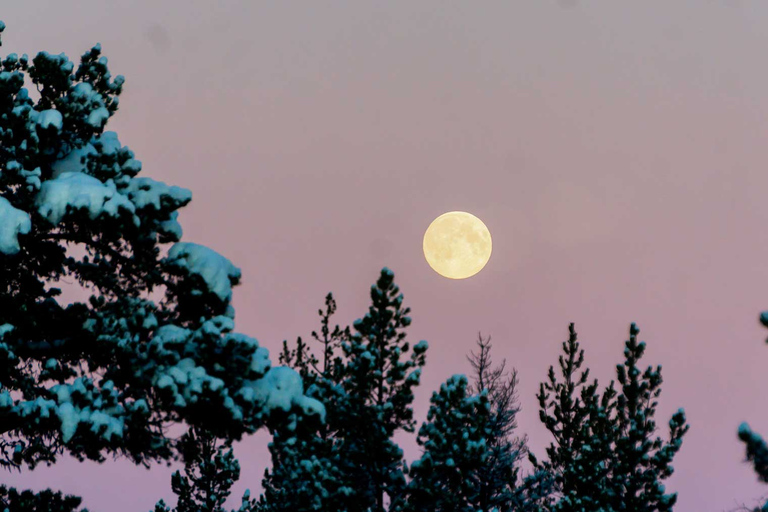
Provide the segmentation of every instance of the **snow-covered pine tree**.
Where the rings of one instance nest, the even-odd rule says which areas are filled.
[[[351,338],[349,328],[342,329],[337,325],[331,330],[330,321],[336,310],[336,303],[330,292],[325,298],[325,309],[317,310],[321,320],[321,332],[312,331],[312,338],[322,346],[321,359],[317,358],[302,339],[298,338],[295,348],[290,348],[286,341],[279,362],[297,370],[302,377],[308,395],[327,405],[326,421],[321,423],[305,419],[300,422],[275,421],[270,428],[274,438],[269,446],[272,460],[272,468],[266,471],[262,484],[264,491],[260,499],[258,508],[259,512],[321,511],[330,510],[341,512],[357,510],[355,490],[346,485],[350,479],[342,471],[340,460],[344,455],[340,450],[340,439],[344,427],[339,420],[338,412],[346,398],[341,382],[345,374],[345,366],[340,356],[340,343]]]
[[[629,339],[625,342],[624,363],[617,366],[617,376],[620,387],[616,397],[616,429],[612,431],[618,434],[611,444],[614,452],[615,465],[612,469],[612,507],[615,512],[670,512],[677,500],[676,493],[667,494],[663,483],[673,472],[672,461],[682,444],[682,438],[689,429],[683,409],[679,409],[669,421],[669,440],[665,441],[659,437],[654,437],[656,430],[655,415],[662,384],[661,366],[649,367],[643,371],[637,366],[645,351],[645,343],[636,339],[640,329],[632,322]]]
[[[265,491],[261,504],[265,511],[288,510],[288,504],[294,510],[332,510],[352,512],[384,511],[387,497],[391,503],[399,498],[405,486],[402,451],[392,438],[398,430],[413,431],[412,390],[419,382],[421,368],[424,364],[427,343],[422,341],[411,347],[406,338],[405,328],[411,323],[408,308],[403,307],[403,296],[394,282],[394,274],[385,267],[371,290],[372,304],[364,318],[354,323],[354,330],[336,328],[331,332],[328,319],[335,310],[335,302],[327,297],[326,312],[320,311],[323,322],[322,336],[313,333],[323,346],[323,359],[321,363],[300,340],[295,349],[284,348],[284,360],[304,375],[308,395],[325,403],[327,412],[325,425],[313,431],[308,422],[276,428],[271,448],[273,467],[264,480]]]
[[[520,464],[522,458],[527,453],[526,438],[516,436],[517,418],[520,408],[517,392],[518,377],[516,369],[507,370],[506,359],[494,366],[491,356],[491,336],[484,338],[479,332],[477,342],[478,353],[471,352],[468,359],[473,370],[470,392],[478,396],[486,391],[491,411],[487,417],[486,440],[487,455],[479,471],[480,498],[478,510],[485,511],[496,510],[503,512],[520,509],[522,488],[518,488]]]
[[[473,396],[465,375],[455,375],[442,384],[439,391],[433,393],[427,421],[419,428],[418,443],[423,449],[422,457],[412,464],[409,471],[410,481],[407,488],[407,501],[399,506],[406,512],[485,512],[510,510],[488,502],[487,489],[483,481],[487,472],[482,471],[492,453],[486,443],[492,434],[491,407],[486,389]]]
[[[403,296],[394,281],[394,273],[385,267],[370,292],[372,304],[367,314],[353,323],[354,332],[349,341],[342,342],[342,350],[346,361],[345,378],[341,384],[348,397],[344,410],[340,410],[340,418],[345,424],[345,434],[341,441],[341,450],[344,454],[345,472],[353,478],[350,486],[361,491],[359,495],[363,503],[374,512],[385,512],[385,497],[396,503],[405,489],[403,452],[392,438],[397,431],[413,432],[415,425],[412,408],[413,388],[418,386],[428,344],[423,340],[411,347],[404,330],[411,324],[410,308],[403,307]]]
[[[102,462],[106,455],[124,456],[138,465],[178,457],[177,441],[165,435],[169,426],[181,422],[207,430],[217,438],[236,439],[260,427],[272,411],[286,408],[320,416],[323,405],[303,395],[300,375],[285,368],[271,368],[267,351],[253,338],[233,332],[232,286],[240,281],[240,272],[229,260],[205,246],[180,241],[182,231],[176,215],[191,199],[190,191],[138,175],[143,168],[130,149],[121,144],[116,134],[103,129],[117,110],[124,77],[112,75],[98,45],[85,53],[77,66],[63,54],[38,53],[33,59],[12,53],[0,61],[0,467],[33,469],[38,463],[53,463],[61,453]],[[62,300],[60,286],[72,281],[77,289]],[[25,80],[36,87],[31,94],[25,87]]]

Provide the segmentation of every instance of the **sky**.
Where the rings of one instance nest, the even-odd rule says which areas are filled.
[[[764,65],[768,36],[768,3],[757,0],[691,0],[630,2],[564,0],[376,2],[372,1],[258,2],[180,0],[116,2],[79,0],[76,8],[68,2],[5,2],[0,15],[7,25],[1,53],[66,52],[73,60],[99,41],[114,73],[127,76],[118,114],[108,124],[143,162],[143,175],[192,189],[194,201],[181,212],[185,240],[212,246],[242,269],[242,285],[235,290],[236,329],[255,337],[275,355],[283,340],[307,335],[319,325],[316,312],[329,290],[338,298],[337,322],[347,324],[366,313],[369,289],[383,266],[391,267],[413,313],[409,339],[430,341],[423,381],[415,397],[416,418],[425,419],[430,393],[451,375],[470,371],[466,358],[479,332],[493,337],[493,355],[518,369],[522,410],[518,421],[534,452],[541,455],[551,439],[539,421],[535,393],[574,321],[592,373],[605,385],[615,374],[631,322],[637,322],[648,348],[643,363],[663,366],[664,382],[657,421],[663,429],[672,413],[684,406],[691,426],[666,487],[679,493],[677,512],[725,511],[768,494],[747,464],[735,431],[742,420],[768,435],[767,332],[757,321],[760,311],[768,308],[768,172],[768,68]],[[4,483],[37,489],[49,486],[82,496],[89,510],[149,511],[159,498],[170,498],[170,468],[159,465],[147,470],[122,460],[96,464],[64,460],[52,467],[1,476]],[[451,210],[465,210],[481,218],[493,236],[493,255],[484,270],[468,280],[448,280],[431,271],[422,254],[422,235],[434,217]],[[231,503],[237,502],[247,486],[255,493],[268,462],[267,435],[260,432],[235,447],[243,470]],[[400,437],[410,460],[419,456],[413,437]]]

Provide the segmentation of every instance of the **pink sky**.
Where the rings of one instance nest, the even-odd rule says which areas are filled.
[[[212,246],[243,269],[243,284],[235,292],[238,330],[255,336],[275,354],[281,342],[317,328],[316,311],[331,290],[339,302],[338,322],[349,323],[365,312],[369,287],[384,264],[392,268],[413,312],[412,339],[431,342],[423,382],[416,396],[416,416],[423,420],[431,392],[450,375],[469,371],[465,358],[479,330],[493,336],[495,354],[520,370],[521,429],[538,455],[551,439],[538,421],[535,391],[556,359],[569,322],[575,322],[591,370],[604,383],[615,375],[630,322],[637,322],[648,348],[645,364],[663,364],[664,385],[658,421],[663,427],[674,410],[684,406],[691,426],[667,488],[679,492],[678,512],[723,511],[767,493],[747,464],[735,431],[742,420],[768,436],[765,331],[756,318],[768,305],[768,172],[768,132],[767,3],[754,0],[691,0],[634,2],[580,1],[258,2],[157,1],[107,2],[78,0],[76,9],[70,2],[8,2],[0,12],[7,25],[2,53],[66,52],[72,59],[100,41],[114,73],[128,78],[119,113],[109,125],[143,162],[145,175],[192,189],[195,199],[181,214],[185,240]],[[150,510],[158,499],[171,497],[169,467],[146,470],[121,461],[100,465],[65,461],[53,467],[1,477],[3,482],[30,488],[52,487],[83,496],[89,510],[117,512]],[[421,253],[421,237],[433,218],[449,210],[466,210],[483,219],[493,235],[494,251],[487,268],[465,281],[446,280],[429,269]],[[243,471],[232,501],[237,502],[246,486],[256,491],[268,458],[264,433],[236,446]],[[417,453],[413,439],[403,441],[412,460]]]

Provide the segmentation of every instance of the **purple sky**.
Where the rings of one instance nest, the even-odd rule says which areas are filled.
[[[685,407],[691,426],[667,488],[679,492],[678,512],[723,511],[767,493],[747,464],[735,431],[742,420],[768,435],[768,398],[764,394],[768,347],[756,317],[768,304],[768,172],[768,68],[766,64],[768,3],[752,0],[691,0],[634,2],[576,1],[262,2],[154,1],[110,2],[78,0],[76,9],[70,2],[6,2],[0,16],[8,24],[2,53],[66,52],[72,59],[100,41],[113,71],[128,78],[119,113],[109,125],[143,162],[145,175],[192,189],[195,200],[180,214],[186,240],[210,245],[243,269],[243,284],[235,292],[238,330],[253,335],[275,354],[282,340],[306,334],[318,326],[316,312],[329,290],[338,298],[340,324],[364,314],[369,287],[384,264],[392,268],[413,312],[412,339],[431,342],[423,382],[416,396],[416,418],[424,419],[430,394],[450,375],[469,370],[465,358],[479,330],[493,336],[495,354],[520,370],[521,428],[539,455],[551,439],[538,421],[535,391],[556,359],[569,322],[575,322],[591,370],[603,383],[613,377],[631,321],[637,322],[648,348],[645,364],[663,364],[664,383],[658,422],[663,426],[676,408]],[[49,486],[82,495],[89,510],[117,512],[149,510],[159,498],[171,496],[169,467],[146,470],[121,461],[96,465],[65,461],[51,468],[1,477],[3,482],[34,488]],[[462,282],[442,278],[428,267],[420,251],[423,232],[436,216],[450,210],[466,210],[483,219],[493,235],[494,252],[485,270]],[[255,492],[269,457],[263,432],[236,446],[243,471],[232,503],[249,487]],[[412,439],[402,440],[412,460],[417,453]]]

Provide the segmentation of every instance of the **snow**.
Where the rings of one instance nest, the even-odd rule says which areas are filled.
[[[66,401],[57,408],[57,415],[61,422],[61,430],[64,443],[68,442],[75,434],[79,421],[79,415],[72,404]]]
[[[44,129],[48,129],[50,127],[54,127],[58,131],[62,130],[63,124],[63,119],[62,114],[58,111],[54,109],[48,109],[38,113],[36,123],[37,121],[37,125]]]
[[[232,297],[232,285],[237,283],[241,275],[240,269],[235,266],[226,258],[210,248],[197,244],[186,242],[180,242],[173,245],[169,251],[168,258],[170,264],[187,269],[190,273],[200,276],[208,287],[208,291],[218,296],[222,301],[229,302]]]
[[[191,336],[191,331],[187,329],[171,324],[168,324],[157,328],[154,336],[151,342],[152,344],[156,344],[163,348],[165,344],[175,344],[184,343]]]
[[[268,411],[277,410],[288,412],[295,406],[299,406],[306,415],[318,415],[324,422],[325,414],[325,408],[320,402],[311,398],[304,396],[301,376],[291,368],[282,366],[271,368],[263,378],[255,381],[250,381],[250,385],[245,387],[239,392],[245,400],[255,402]]]
[[[170,186],[162,182],[154,180],[150,178],[142,177],[131,179],[126,189],[126,194],[131,200],[137,209],[143,209],[151,206],[154,210],[161,211],[162,205],[169,202],[175,206],[188,203],[192,197],[192,193],[187,189],[176,186]]]
[[[102,128],[109,118],[109,111],[104,107],[100,107],[90,112],[86,121],[90,125],[96,128]]]
[[[52,171],[53,169],[52,177],[56,178],[60,175],[67,172],[82,172],[86,170],[86,166],[87,158],[97,154],[93,144],[89,143],[80,148],[77,148],[71,151],[63,158],[58,160],[51,165]]]
[[[101,94],[94,90],[92,85],[86,82],[82,82],[74,86],[69,94],[71,99],[81,102],[94,102],[99,103],[103,102]]]
[[[92,140],[92,143],[97,142],[101,144],[101,153],[109,155],[116,154],[120,150],[122,146],[119,140],[116,132],[112,131],[108,131],[101,134],[101,136]]]
[[[2,338],[9,332],[13,331],[16,327],[11,324],[5,323],[7,324],[1,324],[0,327],[0,339],[4,339]]]
[[[94,177],[78,172],[66,172],[42,184],[41,189],[36,198],[36,205],[40,214],[54,224],[58,224],[70,210],[87,209],[91,219],[95,219],[103,214],[113,217],[117,217],[121,210],[127,210],[132,214],[136,211],[134,206],[127,197],[117,192],[115,185],[110,179],[106,184]],[[134,222],[138,224],[138,218],[134,217]]]
[[[81,147],[73,149],[63,155],[51,165],[53,172],[51,177],[55,178],[66,172],[78,172],[87,173],[88,168],[87,164],[88,160],[98,155],[115,156],[122,151],[129,158],[121,164],[117,163],[112,164],[113,171],[116,175],[120,173],[133,177],[141,171],[141,162],[133,158],[133,152],[128,148],[122,146],[116,133],[112,131],[107,131],[98,136],[93,137],[90,141]]]
[[[175,211],[170,213],[169,219],[160,223],[160,231],[164,234],[171,236],[174,241],[177,241],[181,239],[183,232],[182,228],[180,224],[177,219],[178,217],[178,212]]]
[[[28,234],[31,229],[31,219],[28,213],[13,207],[8,200],[0,195],[0,252],[9,255],[17,254],[20,250],[18,239],[18,234]]]
[[[156,386],[161,389],[166,388],[170,388],[176,396],[175,405],[181,407],[185,406],[198,400],[198,396],[203,393],[204,387],[212,391],[217,391],[222,389],[225,384],[221,379],[208,375],[205,368],[196,365],[194,360],[190,358],[184,358],[175,365],[168,368],[159,377],[156,382]]]
[[[742,422],[738,428],[738,436],[749,436],[755,439],[762,441],[762,439],[760,435],[753,432],[752,431],[749,426],[746,422]]]
[[[89,418],[91,425],[91,431],[98,434],[102,427],[105,427],[103,432],[101,434],[106,440],[110,440],[114,435],[121,437],[123,434],[124,425],[122,421],[103,412],[99,411],[95,411],[90,414]]]

